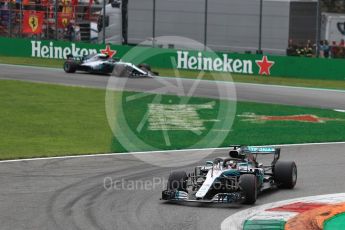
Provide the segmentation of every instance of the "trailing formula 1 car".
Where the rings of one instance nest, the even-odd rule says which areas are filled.
[[[217,203],[236,203],[255,204],[258,193],[273,188],[282,188],[293,189],[297,181],[297,167],[294,161],[279,161],[281,148],[268,147],[254,147],[234,145],[230,151],[228,158],[217,158],[212,161],[207,161],[205,165],[195,167],[194,171],[188,174],[184,171],[177,171],[170,174],[167,184],[167,189],[162,192],[162,200],[172,201],[176,202],[183,201]],[[261,163],[257,162],[258,156],[266,156],[271,155],[274,157],[270,164],[265,166]]]
[[[65,62],[63,68],[66,73],[74,73],[77,71],[84,71],[89,73],[102,74],[112,74],[116,76],[123,77],[153,77],[159,74],[156,72],[152,72],[150,66],[146,64],[135,65],[131,63],[118,60],[112,58],[106,54],[93,54],[81,57],[77,57],[69,56]]]

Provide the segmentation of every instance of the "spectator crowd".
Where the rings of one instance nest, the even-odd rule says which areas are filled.
[[[316,44],[313,44],[309,39],[305,44],[301,43],[297,44],[292,41],[294,40],[289,40],[289,43],[287,51],[287,55],[290,56],[312,57],[319,56],[317,57],[324,58],[345,58],[345,40],[341,39],[339,42],[333,41],[330,45],[329,41],[325,40],[321,40],[318,45],[318,54],[316,53],[317,49],[316,48]]]
[[[82,40],[81,33],[81,26],[90,24],[90,22],[98,22],[98,13],[92,12],[91,8],[94,6],[94,0],[89,0],[88,2],[75,0],[0,0],[0,36],[11,37],[24,37],[39,39],[54,39],[74,41]],[[86,33],[85,37],[86,41],[90,36]]]

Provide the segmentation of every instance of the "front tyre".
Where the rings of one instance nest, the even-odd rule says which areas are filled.
[[[64,68],[63,66],[65,72],[68,73],[75,73],[77,69],[77,65],[73,62],[69,61],[65,61],[64,66]]]
[[[151,71],[151,66],[147,64],[143,63],[141,64],[139,64],[138,67],[143,70],[147,72],[150,71]]]
[[[253,204],[256,202],[257,196],[257,179],[255,175],[251,174],[243,174],[242,176],[241,174],[239,181],[239,185],[242,189],[243,192],[245,196],[244,204]]]
[[[284,188],[291,189],[295,187],[297,180],[297,167],[295,163],[296,162],[279,162],[279,161],[275,164],[274,169],[274,178],[279,188]]]
[[[171,173],[168,179],[167,188],[168,190],[172,190],[183,191],[187,192],[187,182],[188,178],[186,172],[184,171],[177,171]]]

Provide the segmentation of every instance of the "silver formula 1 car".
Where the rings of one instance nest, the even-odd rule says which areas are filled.
[[[176,202],[183,201],[203,202],[212,203],[236,203],[255,204],[258,193],[273,188],[282,188],[293,189],[297,181],[297,168],[295,162],[279,161],[281,148],[268,147],[259,147],[239,146],[231,146],[228,158],[217,158],[212,161],[207,161],[205,165],[195,167],[194,171],[188,174],[184,171],[180,171],[172,172],[168,178],[167,189],[162,192],[162,200],[172,201]],[[264,165],[258,162],[258,156],[266,156],[272,155],[273,159],[269,165]]]
[[[123,77],[150,77],[157,76],[159,73],[151,71],[151,67],[146,64],[135,65],[131,63],[127,62],[122,62],[124,61],[114,59],[105,54],[93,54],[81,57],[77,57],[69,56],[65,62],[63,68],[66,73],[74,73],[77,71],[84,71],[89,73],[102,74],[112,74],[116,76]]]

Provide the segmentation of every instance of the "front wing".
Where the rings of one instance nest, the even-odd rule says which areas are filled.
[[[243,193],[239,192],[227,193],[220,193],[216,194],[213,198],[208,200],[204,199],[189,199],[189,196],[187,192],[174,190],[166,190],[162,191],[162,196],[161,200],[171,201],[178,202],[188,202],[209,203],[221,203],[226,204],[239,203],[243,202],[245,198],[244,199]]]

